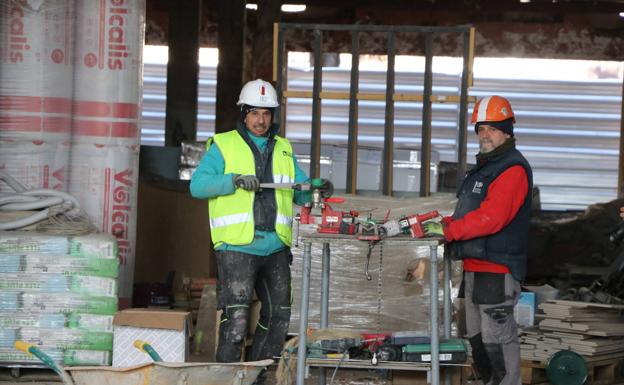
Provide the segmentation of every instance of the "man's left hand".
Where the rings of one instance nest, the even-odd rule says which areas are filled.
[[[423,225],[425,234],[429,236],[444,236],[444,233],[442,224],[437,222],[428,222]]]
[[[328,198],[332,196],[334,191],[333,183],[329,180],[323,178],[321,179],[322,183],[319,189],[323,198]]]

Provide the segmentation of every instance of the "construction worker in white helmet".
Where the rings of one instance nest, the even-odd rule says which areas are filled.
[[[486,385],[521,385],[520,368],[520,352],[513,310],[521,291],[520,285],[526,275],[528,233],[533,182],[531,166],[515,146],[514,127],[515,117],[509,101],[502,97],[494,95],[481,99],[476,103],[471,120],[479,139],[480,152],[476,155],[476,166],[470,170],[458,190],[458,201],[453,215],[445,218],[440,222],[425,223],[425,232],[430,235],[444,235],[451,258],[463,260],[467,335],[472,347],[472,356],[478,373]]]
[[[260,189],[260,183],[306,183],[309,179],[299,166],[288,139],[278,136],[278,125],[272,120],[279,105],[276,92],[271,83],[258,79],[246,83],[241,91],[238,103],[242,114],[234,130],[217,134],[208,141],[206,153],[192,177],[190,187],[192,197],[209,200],[209,215],[212,241],[215,248],[217,267],[217,294],[218,308],[222,310],[216,362],[239,362],[248,328],[247,322],[254,292],[262,304],[250,354],[247,360],[258,360],[280,356],[287,333],[291,311],[291,277],[290,273],[293,211],[293,203],[302,204],[311,201],[310,192],[287,189]],[[321,194],[328,198],[333,192],[333,184],[323,179]],[[264,384],[265,374],[256,379],[256,384]]]

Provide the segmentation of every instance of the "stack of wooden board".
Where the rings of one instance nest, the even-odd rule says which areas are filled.
[[[550,300],[537,306],[544,312],[536,316],[542,318],[537,328],[524,329],[521,334],[521,357],[525,360],[546,362],[557,351],[569,349],[587,357],[611,356],[624,356],[624,319],[622,315],[624,306],[557,300]]]

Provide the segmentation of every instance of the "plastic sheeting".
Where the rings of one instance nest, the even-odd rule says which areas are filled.
[[[380,270],[380,244],[376,244],[371,256],[369,270],[373,280],[367,281],[365,274],[366,257],[369,242],[349,240],[330,240],[330,251],[329,327],[349,329],[365,332],[415,331],[428,333],[430,320],[429,262],[430,246],[392,245],[388,242],[383,245],[383,257]],[[455,206],[455,196],[448,194],[436,194],[431,197],[414,199],[400,199],[388,197],[378,198],[357,196],[347,197],[344,204],[331,204],[334,209],[358,210],[363,217],[372,212],[374,218],[382,219],[390,208],[390,219],[403,215],[421,213],[437,210],[443,215],[450,215]],[[312,265],[310,283],[309,327],[318,328],[320,316],[322,239],[312,242]],[[294,300],[289,332],[297,333],[300,313],[303,244],[299,242],[299,247],[292,247],[294,259],[292,267]],[[456,298],[461,278],[462,262],[453,262],[451,276],[452,299]],[[314,225],[300,225],[300,235],[313,235],[316,230]],[[442,276],[443,245],[438,250],[440,280]],[[439,285],[440,314],[439,321],[442,327],[442,281]]]
[[[145,23],[145,0],[0,0],[0,167],[28,188],[52,188],[68,192],[75,196],[99,230],[115,235],[119,239],[121,270],[119,295],[129,301],[132,295],[134,268],[137,187],[142,84],[142,57]],[[0,182],[0,192],[11,189]]]
[[[85,210],[99,230],[112,234],[118,239],[120,264],[119,295],[128,304],[132,295],[136,236],[136,212],[140,123],[140,106],[142,91],[142,57],[145,23],[145,0],[81,0],[76,3],[76,33],[72,129],[72,149],[70,163],[69,192],[78,198]]]
[[[7,171],[22,184],[32,188],[51,188],[62,190],[67,188],[66,174],[68,163],[71,122],[71,108],[73,81],[73,64],[72,60],[74,0],[53,1],[17,0],[0,0],[0,169]],[[0,191],[10,189],[0,181]]]

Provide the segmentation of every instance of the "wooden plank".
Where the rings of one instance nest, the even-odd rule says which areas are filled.
[[[330,91],[320,91],[320,99],[350,100],[350,92]],[[459,96],[455,95],[431,95],[429,100],[433,103],[459,103]],[[395,93],[393,95],[393,101],[409,101],[422,102],[424,97],[419,94]],[[294,90],[287,90],[282,93],[285,98],[312,98],[312,91]],[[356,96],[357,100],[377,100],[381,101],[385,100],[385,94],[379,93],[372,93],[358,92]],[[477,98],[473,97],[469,97],[469,101],[475,102]]]

